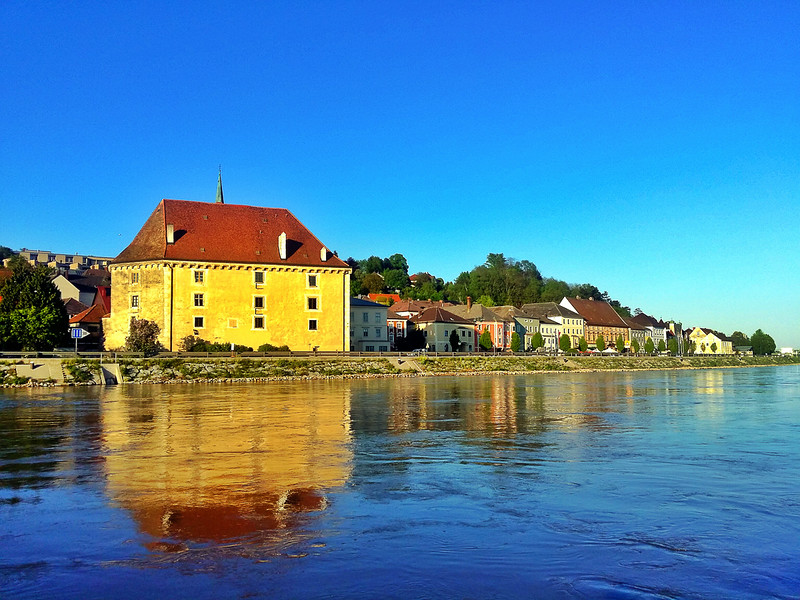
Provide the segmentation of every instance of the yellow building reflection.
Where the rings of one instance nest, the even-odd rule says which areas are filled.
[[[175,542],[219,542],[266,532],[280,532],[289,536],[305,512],[322,510],[327,506],[326,490],[346,483],[352,467],[349,388],[311,381],[308,385],[279,388],[252,386],[211,387],[154,397],[142,397],[148,390],[119,392],[102,403],[103,436],[106,449],[105,467],[109,497],[131,513],[141,531],[155,538],[153,549],[170,549]],[[153,387],[154,393],[162,393],[164,387]]]

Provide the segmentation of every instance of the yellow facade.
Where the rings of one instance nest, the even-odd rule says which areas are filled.
[[[689,340],[695,343],[694,354],[733,354],[733,348],[731,340],[723,340],[714,332],[697,327],[689,334]]]
[[[256,348],[265,343],[279,346],[286,345],[293,350],[349,351],[349,313],[350,269],[340,267],[295,266],[155,260],[133,263],[119,263],[110,265],[112,284],[112,310],[104,325],[106,349],[121,349],[125,344],[131,318],[147,319],[155,322],[161,330],[159,341],[167,350],[178,351],[183,337],[195,336],[210,342],[234,343]]]

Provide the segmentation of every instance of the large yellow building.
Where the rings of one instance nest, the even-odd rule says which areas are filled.
[[[132,318],[152,320],[161,328],[159,340],[169,351],[179,350],[182,338],[196,336],[208,341],[240,344],[256,348],[266,342],[276,346],[286,345],[293,350],[349,350],[350,268],[323,244],[286,209],[224,204],[219,197],[216,203],[163,199],[131,243],[110,265],[112,294],[111,313],[104,321],[105,345],[108,350],[124,347]]]

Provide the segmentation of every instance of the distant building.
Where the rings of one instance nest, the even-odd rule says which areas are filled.
[[[456,315],[441,307],[430,307],[420,314],[409,319],[417,329],[421,330],[425,339],[427,350],[434,352],[456,352],[460,351],[469,352],[474,351],[474,326],[472,321]],[[452,347],[450,336],[454,330],[459,340],[459,344],[457,348]]]
[[[583,317],[585,324],[585,337],[590,347],[596,347],[597,338],[602,334],[606,347],[613,347],[620,335],[628,347],[630,344],[630,333],[628,325],[613,308],[609,303],[599,300],[575,298],[564,297],[560,304]]]
[[[31,250],[24,248],[16,253],[27,261],[32,265],[44,265],[56,268],[62,271],[83,271],[89,269],[99,268],[103,269],[107,267],[113,259],[112,257],[105,257],[88,255],[60,253],[50,251],[38,250]]]
[[[387,326],[387,313],[388,309],[386,305],[358,298],[350,298],[350,351],[369,352],[389,352],[391,348]]]
[[[695,327],[689,331],[688,337],[689,341],[694,343],[694,354],[733,354],[733,340],[724,334],[708,328]]]

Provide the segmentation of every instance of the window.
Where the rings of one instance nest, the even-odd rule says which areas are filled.
[[[308,323],[308,327],[309,331],[317,331],[318,328],[318,324],[316,319],[309,319]]]
[[[262,271],[255,271],[254,274],[254,280],[255,284],[259,285],[264,283],[264,272]]]
[[[364,323],[368,323],[369,321],[369,313],[367,312],[363,312],[362,315],[362,320]]]
[[[362,331],[362,337],[367,338],[369,337],[369,332],[368,328],[364,328]]]
[[[365,351],[368,352],[373,352],[375,351],[375,347],[373,346],[365,346]]]
[[[134,284],[138,284],[139,282],[139,273],[137,272],[133,272],[131,275],[131,283]]]
[[[308,275],[307,276],[307,287],[310,288],[317,288],[318,286],[317,279],[317,275],[315,274],[310,274]]]
[[[378,338],[382,337],[381,334],[381,328],[375,328],[375,337]]]
[[[193,272],[194,276],[194,282],[200,284],[204,283],[204,278],[205,272],[201,270],[196,270]]]
[[[375,320],[374,318],[375,323],[380,323],[381,321],[381,314],[380,312],[376,312],[374,316],[375,316]]]
[[[264,317],[262,316],[255,316],[253,322],[253,329],[264,329]]]
[[[307,306],[308,310],[317,310],[318,308],[318,299],[315,297],[308,297],[307,300]]]
[[[444,336],[447,337],[449,333],[448,330],[444,330]]]
[[[265,303],[265,297],[263,296],[255,296],[253,297],[254,305],[254,309],[259,310],[260,310],[264,309]]]
[[[204,317],[200,316],[196,317],[194,317],[194,328],[204,328]]]
[[[194,296],[194,306],[197,307],[204,307],[204,294],[200,293],[195,293]]]
[[[131,298],[131,308],[134,309],[138,309],[139,307],[139,296],[137,295],[132,295]]]

